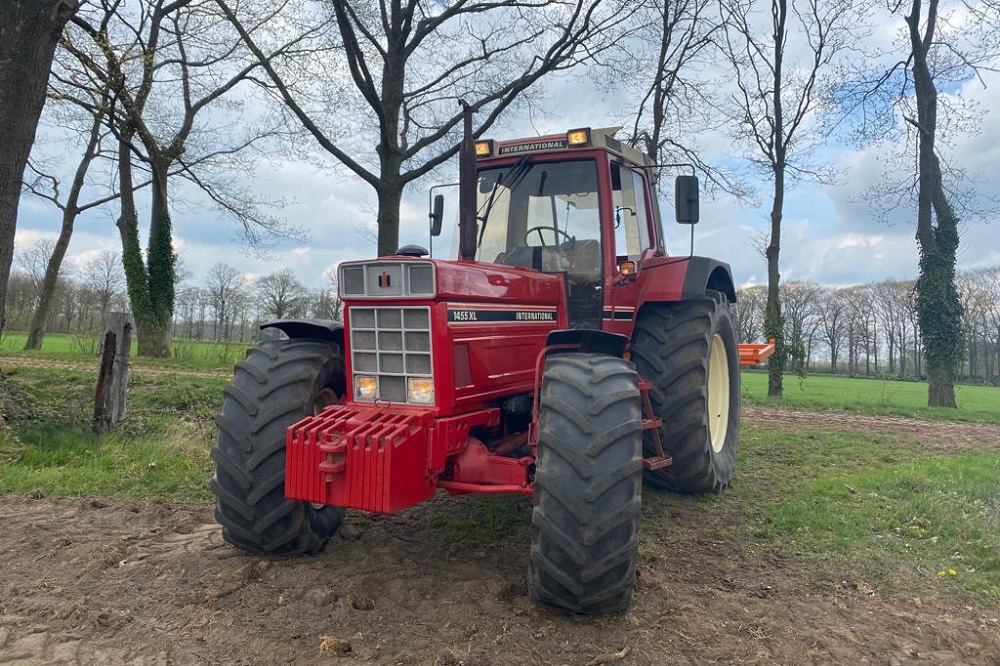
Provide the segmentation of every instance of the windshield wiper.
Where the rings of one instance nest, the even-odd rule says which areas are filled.
[[[477,219],[482,222],[482,224],[477,242],[477,248],[481,246],[490,212],[495,203],[497,194],[501,185],[505,184],[509,190],[514,190],[523,179],[531,168],[530,157],[526,155],[521,157],[515,165],[507,172],[499,176],[495,182],[489,197],[484,205],[482,215],[477,215]]]

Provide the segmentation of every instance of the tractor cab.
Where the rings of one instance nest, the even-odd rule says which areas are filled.
[[[633,275],[644,254],[657,251],[662,233],[655,199],[647,198],[652,170],[647,157],[614,139],[614,130],[592,130],[588,128],[546,137],[505,142],[482,141],[476,142],[475,260],[564,275],[570,328],[601,329],[608,278],[618,278],[623,270]]]

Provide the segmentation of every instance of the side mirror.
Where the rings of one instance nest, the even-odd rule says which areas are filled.
[[[697,224],[699,220],[699,182],[697,176],[691,175],[682,175],[676,177],[675,186],[675,201],[676,219],[679,224]]]
[[[430,234],[435,237],[441,235],[442,226],[444,203],[444,199],[443,195],[434,195],[432,211],[429,216],[430,220]]]

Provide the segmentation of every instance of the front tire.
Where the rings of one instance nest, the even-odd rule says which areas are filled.
[[[645,480],[655,488],[687,493],[719,492],[730,484],[734,472],[738,445],[740,410],[740,379],[737,340],[732,315],[724,295],[711,291],[707,298],[671,304],[652,304],[641,309],[631,349],[633,359],[640,374],[651,381],[650,400],[655,414],[663,421],[660,436],[665,449],[674,458],[671,466],[645,472]],[[650,430],[643,447],[647,455],[655,454],[655,443]]]
[[[642,483],[642,447],[640,398],[635,369],[625,360],[604,355],[572,353],[550,357],[546,363],[541,390],[531,547],[528,576],[529,593],[534,602],[579,613],[623,613],[630,605],[634,583]]]
[[[253,553],[290,555],[318,553],[337,531],[343,518],[343,508],[327,506],[316,508],[308,503],[285,498],[285,456],[286,430],[292,424],[334,402],[344,391],[344,365],[339,346],[312,340],[265,341],[248,351],[245,360],[236,365],[232,383],[224,389],[225,397],[222,411],[215,419],[219,427],[218,440],[210,453],[216,468],[210,486],[217,499],[215,517],[222,526],[224,539],[233,546]]]

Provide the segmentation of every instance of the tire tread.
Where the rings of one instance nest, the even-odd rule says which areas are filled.
[[[214,419],[219,429],[216,443],[211,452],[216,471],[209,487],[217,499],[215,517],[222,526],[224,540],[240,549],[263,554],[314,554],[322,549],[339,527],[344,510],[334,507],[313,508],[310,504],[285,498],[285,434],[288,426],[306,416],[318,391],[343,377],[343,361],[338,347],[321,341],[305,340],[266,341],[248,351],[245,359],[235,365],[233,382],[223,390],[225,398],[222,410]]]
[[[549,358],[546,364],[540,403],[539,436],[528,582],[530,595],[537,603],[580,613],[622,613],[630,604],[634,582],[641,495],[641,412],[636,372],[630,363],[619,358],[593,354],[563,354]]]

